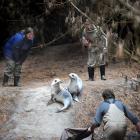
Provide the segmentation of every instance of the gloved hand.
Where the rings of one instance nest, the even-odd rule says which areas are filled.
[[[92,123],[92,127],[91,125],[87,130],[89,132],[94,133],[94,130],[97,126],[93,124]]]
[[[84,37],[83,36],[82,41],[83,46],[85,46],[85,48],[89,46],[89,41]]]
[[[107,48],[103,48],[103,52],[105,55],[108,51]]]
[[[136,125],[136,129],[139,134],[140,134],[140,120]]]

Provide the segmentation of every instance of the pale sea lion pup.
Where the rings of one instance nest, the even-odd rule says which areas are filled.
[[[78,75],[74,73],[70,73],[69,75],[70,79],[70,82],[68,86],[68,90],[71,94],[73,98],[74,101],[75,99],[75,101],[79,102],[78,95],[79,97],[82,93],[83,87],[83,83],[81,79]]]
[[[62,88],[60,85],[62,82],[60,79],[55,79],[52,81],[51,88],[51,98],[49,102],[46,104],[48,105],[53,103],[56,102],[62,103],[64,106],[60,109],[58,109],[57,113],[63,111],[67,109],[71,106],[73,101],[72,98],[71,94],[70,93],[67,89]]]

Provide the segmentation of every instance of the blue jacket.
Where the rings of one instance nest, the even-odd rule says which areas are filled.
[[[19,32],[17,33],[10,38],[6,43],[4,47],[4,55],[6,59],[11,59],[16,62],[23,63],[26,58],[29,51],[33,44],[33,41],[31,40],[32,41],[25,39],[25,36],[23,32]]]
[[[110,103],[114,103],[118,108],[124,112],[126,117],[134,124],[137,124],[139,120],[127,107],[127,106],[122,103],[121,101],[117,100],[115,100],[111,98],[112,99],[109,99],[105,101],[102,102],[98,108],[96,112],[96,114],[93,120],[93,122],[96,126],[100,126],[101,123],[103,119],[103,117],[107,112],[109,108]]]

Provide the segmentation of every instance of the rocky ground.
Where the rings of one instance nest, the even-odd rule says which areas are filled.
[[[124,75],[128,75],[129,78],[134,77],[140,72],[140,67],[135,63],[130,66],[125,64],[124,62],[121,62],[114,64],[110,62],[106,72],[107,81],[101,81],[100,78],[99,70],[100,69],[96,68],[95,75],[95,81],[93,82],[87,81],[87,67],[86,65],[87,53],[83,51],[81,47],[75,43],[71,45],[55,46],[49,47],[45,49],[34,49],[23,66],[22,73],[22,78],[21,82],[22,86],[17,88],[11,86],[9,87],[4,87],[0,86],[0,140],[58,140],[64,128],[71,127],[86,127],[91,121],[95,113],[96,108],[102,100],[101,95],[102,91],[107,88],[111,88],[115,93],[116,97],[123,101],[136,114],[140,117],[139,103],[140,99],[140,90],[134,91],[130,89],[129,85],[124,84]],[[84,91],[82,96],[80,99],[81,103],[74,103],[73,107],[67,111],[63,113],[55,113],[56,109],[62,106],[56,103],[49,106],[46,106],[47,101],[50,99],[50,86],[51,82],[54,78],[58,77],[64,81],[63,86],[67,86],[69,79],[68,74],[72,72],[77,73],[82,79],[84,83]],[[100,139],[102,136],[102,127],[96,130],[95,135],[96,139]],[[0,80],[2,83],[2,78],[4,65],[4,61],[1,61],[0,64],[1,69],[0,74]],[[128,132],[136,130],[128,120],[129,127]],[[11,84],[13,79],[10,80]]]

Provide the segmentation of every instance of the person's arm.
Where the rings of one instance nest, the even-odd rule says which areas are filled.
[[[82,39],[82,43],[85,48],[87,48],[89,45],[89,41],[87,41],[87,40],[83,35]]]
[[[102,41],[103,53],[107,53],[108,51],[108,41],[106,36],[104,35],[102,35]]]
[[[22,64],[26,59],[29,53],[30,49],[30,48],[26,50],[21,50],[21,55],[19,61],[20,64]]]
[[[92,126],[89,128],[93,133],[94,131],[94,129],[100,126],[103,119],[104,114],[106,113],[109,107],[109,104],[107,104],[103,102],[103,104],[102,102],[98,108],[97,108],[95,117],[94,117]]]
[[[21,55],[20,51],[21,53],[21,49],[22,41],[18,41],[20,42],[15,43],[13,47],[12,48],[13,60],[17,63],[19,63]]]
[[[29,53],[29,50],[30,52],[32,45],[33,47],[33,42],[32,41],[26,42],[24,39],[23,43],[22,47],[21,45],[20,54],[19,63],[22,64],[26,59]]]
[[[89,47],[89,42],[86,38],[86,35],[85,28],[82,33],[81,41],[83,46],[86,48]]]
[[[135,125],[138,123],[139,119],[128,109],[126,105],[123,104],[125,116]]]
[[[128,107],[123,104],[124,108],[124,112],[126,117],[134,124],[138,133],[140,133],[140,119],[139,121],[138,117],[137,117],[127,108]]]

